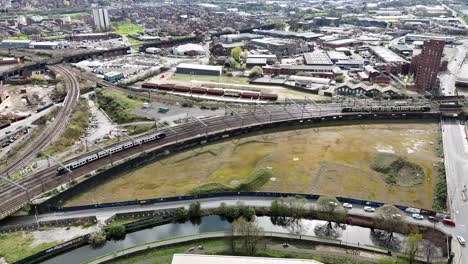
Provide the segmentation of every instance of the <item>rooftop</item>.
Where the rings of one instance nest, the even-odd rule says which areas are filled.
[[[222,66],[205,65],[197,64],[182,63],[178,65],[177,64],[177,68],[184,68],[189,69],[204,70],[220,71],[222,70]]]
[[[464,64],[463,64],[459,71],[457,75],[457,80],[455,81],[459,82],[468,83],[468,64],[466,63]]]
[[[379,46],[374,46],[370,47],[370,49],[372,52],[373,53],[383,61],[387,63],[398,62],[405,62],[405,60],[395,53],[389,49],[385,47]]]
[[[186,254],[174,254],[172,264],[217,264],[221,263],[226,264],[320,264],[322,263],[314,260],[304,259],[267,258],[263,257],[253,257],[231,256],[205,255]]]
[[[304,53],[304,58],[307,65],[333,65],[333,63],[330,58],[327,54],[326,52],[317,50],[317,51],[312,52],[308,53]]]

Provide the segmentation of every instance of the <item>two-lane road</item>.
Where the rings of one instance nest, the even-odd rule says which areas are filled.
[[[464,196],[465,185],[468,186],[468,146],[463,129],[459,122],[455,120],[442,120],[444,153],[447,183],[448,197],[451,215],[457,224],[457,225],[452,232],[455,240],[457,235],[462,235],[465,239],[468,238],[468,204]],[[468,249],[459,245],[458,241],[454,241],[454,251],[456,255],[454,261],[455,264],[464,264],[468,263]],[[468,195],[468,190],[465,194]]]

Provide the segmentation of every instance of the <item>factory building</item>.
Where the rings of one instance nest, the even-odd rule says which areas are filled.
[[[222,66],[218,66],[206,65],[197,64],[181,63],[176,68],[176,73],[186,74],[203,75],[213,75],[218,76],[222,75]]]

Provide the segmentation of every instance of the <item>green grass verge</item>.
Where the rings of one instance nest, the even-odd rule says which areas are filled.
[[[437,211],[445,211],[447,208],[447,185],[445,169],[444,162],[439,162],[435,165],[436,179],[436,184],[434,188],[433,209]]]
[[[118,34],[122,35],[126,35],[134,33],[139,33],[144,32],[144,28],[143,27],[133,23],[129,21],[124,21],[126,22],[116,22],[112,23],[112,27],[114,28],[115,26],[115,30],[114,31]]]
[[[43,243],[33,246],[34,238],[31,232],[23,231],[7,233],[0,233],[0,257],[4,257],[8,263],[12,263],[26,257],[61,243],[60,241],[48,243]]]
[[[127,123],[139,121],[145,121],[150,120],[142,116],[133,113],[132,110],[143,107],[144,100],[124,93],[119,91],[107,89],[97,89],[98,103],[100,108],[102,108],[113,121],[117,123]]]
[[[212,182],[203,184],[198,186],[187,192],[187,195],[194,195],[206,193],[226,192],[233,191],[252,191],[256,190],[260,188],[267,183],[272,176],[272,170],[265,168],[257,168],[247,177],[242,180],[238,185],[229,185],[217,182]]]
[[[132,44],[137,44],[143,42],[140,40],[129,37],[127,38],[129,43]]]
[[[122,126],[122,128],[127,130],[129,135],[135,135],[143,133],[155,128],[156,128],[154,124],[136,124],[134,125],[128,125]]]
[[[249,79],[245,77],[233,77],[225,76],[201,75],[197,75],[183,74],[177,73],[170,77],[170,80],[187,81],[196,80],[198,81],[213,82],[228,83],[233,84],[249,84]]]
[[[387,153],[378,153],[374,158],[370,166],[372,169],[385,175],[385,179],[387,183],[399,185],[404,186],[411,186],[415,185],[420,184],[424,181],[425,175],[423,168],[417,164],[411,162],[403,158],[393,154]]]
[[[59,138],[52,143],[44,152],[44,154],[54,155],[54,154],[62,152],[73,146],[78,139],[85,133],[85,131],[89,124],[89,117],[90,113],[89,106],[87,100],[82,98],[79,101],[73,110],[73,112],[69,122],[66,128]]]

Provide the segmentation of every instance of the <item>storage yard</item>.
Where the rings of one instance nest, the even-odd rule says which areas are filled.
[[[435,183],[432,165],[437,159],[433,151],[433,147],[437,126],[431,123],[411,124],[401,124],[375,124],[328,127],[260,134],[240,139],[234,139],[176,154],[133,171],[117,175],[100,185],[92,188],[67,202],[66,205],[73,205],[147,198],[183,194],[201,184],[209,182],[218,182],[229,184],[237,182],[248,175],[257,167],[272,167],[273,175],[270,181],[259,190],[267,191],[300,192],[334,195],[338,193],[342,196],[401,204],[430,209],[432,205],[433,187]],[[427,176],[423,183],[412,187],[404,187],[386,184],[384,177],[369,167],[375,155],[380,152],[391,153],[404,157],[422,167]],[[351,150],[350,145],[356,146]]]

